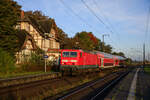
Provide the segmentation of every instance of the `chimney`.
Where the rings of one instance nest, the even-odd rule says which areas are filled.
[[[21,10],[21,20],[25,19],[24,18],[24,12],[25,11]]]

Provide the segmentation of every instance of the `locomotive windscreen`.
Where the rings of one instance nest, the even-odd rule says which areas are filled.
[[[63,57],[77,57],[77,52],[63,52]]]
[[[70,57],[77,57],[77,52],[70,52]]]
[[[69,57],[69,52],[63,52],[63,57]]]

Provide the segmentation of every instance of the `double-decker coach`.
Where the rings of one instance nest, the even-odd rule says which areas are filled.
[[[98,60],[102,62],[101,63],[99,66],[101,69],[106,68],[114,67],[115,65],[115,57],[112,55],[107,53],[96,51],[97,57],[98,55]],[[100,58],[99,56],[100,54]]]

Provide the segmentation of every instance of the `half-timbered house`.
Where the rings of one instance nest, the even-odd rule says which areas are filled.
[[[24,59],[22,58],[25,56],[30,56],[31,52],[33,52],[37,49],[41,49],[41,50],[45,51],[49,58],[48,59],[50,60],[55,59],[59,57],[59,53],[58,52],[46,52],[49,50],[56,50],[60,49],[60,45],[58,41],[56,36],[57,32],[57,30],[54,26],[56,25],[55,22],[52,21],[47,29],[48,30],[44,30],[44,27],[41,25],[45,22],[38,22],[33,18],[27,15],[22,11],[21,14],[21,20],[19,20],[17,25],[16,26],[17,29],[25,30],[28,34],[26,34],[26,36],[24,40],[24,42],[19,52],[18,51],[16,55],[17,59],[17,63],[21,63]]]

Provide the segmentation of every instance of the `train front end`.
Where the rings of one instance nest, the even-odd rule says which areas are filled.
[[[79,64],[79,58],[80,50],[62,50],[61,55],[61,62],[60,69],[63,70],[71,70],[69,69],[73,70],[78,68],[77,67]]]

